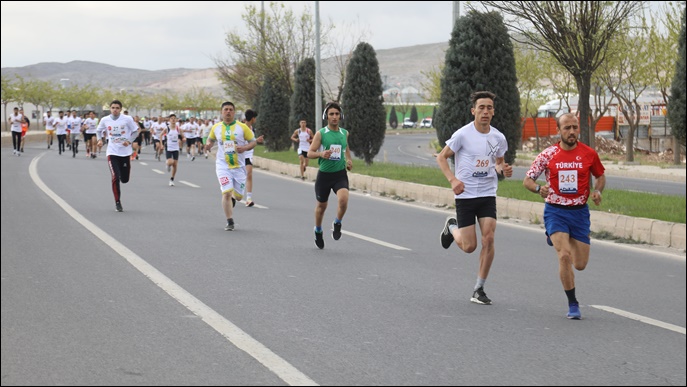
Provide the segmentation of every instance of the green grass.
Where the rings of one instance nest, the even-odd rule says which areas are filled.
[[[635,217],[640,217],[676,223],[686,223],[687,213],[686,201],[684,197],[604,189],[602,204],[598,207],[590,201],[589,209]],[[401,166],[397,164],[377,162],[368,167],[362,160],[354,159],[352,172],[377,177],[381,177],[396,180],[449,188],[450,186],[441,172],[438,168],[414,166]],[[497,196],[543,203],[543,199],[525,189],[521,181],[506,180],[499,183]],[[266,152],[263,146],[257,146],[255,150],[255,156],[263,157],[288,163],[299,165],[299,160],[296,151]],[[310,160],[309,166],[317,166],[317,160]]]

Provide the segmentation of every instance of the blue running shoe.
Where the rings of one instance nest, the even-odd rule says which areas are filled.
[[[577,319],[577,320],[581,319],[581,314],[579,308],[579,304],[577,303],[573,303],[569,305],[569,311],[567,314],[567,318],[570,319]]]
[[[553,247],[553,244],[550,238],[548,233],[546,232],[545,231],[546,238],[546,242],[548,245]]]

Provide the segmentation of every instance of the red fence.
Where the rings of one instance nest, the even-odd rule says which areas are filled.
[[[526,140],[532,137],[536,137],[534,122],[535,119],[536,121],[539,137],[553,136],[558,134],[556,124],[555,118],[527,118],[522,133],[522,139]],[[605,116],[600,118],[596,125],[595,132],[614,131],[615,123],[614,117]]]

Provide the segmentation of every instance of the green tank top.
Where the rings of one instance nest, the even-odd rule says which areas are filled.
[[[346,169],[346,162],[345,153],[347,146],[347,131],[343,128],[339,128],[339,131],[333,131],[326,127],[324,128],[320,129],[322,149],[325,150],[332,150],[333,152],[330,159],[319,158],[318,161],[320,171],[325,172],[337,172]]]

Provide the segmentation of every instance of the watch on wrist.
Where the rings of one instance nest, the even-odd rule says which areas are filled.
[[[537,186],[535,190],[535,193],[539,193],[541,189],[541,185],[536,184],[538,185]]]

